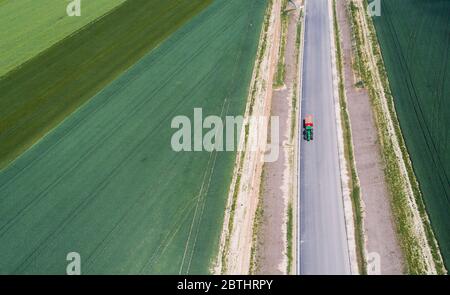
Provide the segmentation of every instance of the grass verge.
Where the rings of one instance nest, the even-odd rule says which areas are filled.
[[[294,83],[293,90],[293,94],[291,104],[292,104],[291,111],[291,132],[290,137],[291,141],[293,141],[295,137],[296,128],[297,124],[297,116],[298,106],[297,108],[298,100],[298,79],[296,79]],[[301,48],[302,36],[302,27],[303,11],[301,11],[299,16],[299,20],[298,20],[296,37],[295,52],[296,56],[298,57],[300,53]],[[299,63],[298,58],[296,58],[296,63],[295,68],[299,68]]]
[[[291,274],[293,259],[293,229],[294,223],[293,208],[291,200],[288,205],[287,218],[287,228],[286,232],[287,248],[287,267],[286,272],[287,274]]]
[[[281,15],[281,38],[279,56],[277,65],[277,69],[274,81],[274,87],[282,87],[285,82],[286,69],[285,62],[285,55],[287,40],[287,35],[289,20],[289,15],[287,9],[288,0],[282,0]]]
[[[254,276],[258,270],[259,265],[258,264],[258,251],[259,241],[258,236],[260,232],[264,214],[264,201],[262,196],[264,193],[264,186],[266,174],[265,165],[263,165],[260,186],[260,196],[257,208],[255,214],[254,224],[253,227],[252,244],[250,262],[250,269],[249,273]]]

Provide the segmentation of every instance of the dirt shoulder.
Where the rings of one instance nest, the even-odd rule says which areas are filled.
[[[296,206],[295,190],[296,176],[296,163],[295,156],[296,136],[297,132],[292,130],[297,128],[292,116],[297,117],[298,85],[298,56],[297,35],[298,23],[300,15],[301,0],[295,1],[296,7],[289,2],[285,10],[288,18],[285,39],[285,52],[279,56],[284,56],[285,72],[284,86],[273,90],[271,116],[279,116],[279,128],[280,132],[279,149],[280,153],[277,161],[265,164],[261,196],[262,205],[257,235],[256,260],[255,274],[288,274],[294,272],[294,243],[295,239],[293,235],[295,231],[293,227],[295,216],[293,210]]]
[[[385,178],[384,169],[378,138],[378,132],[376,127],[369,95],[366,89],[355,87],[357,82],[353,73],[351,25],[349,21],[346,1],[337,1],[337,13],[342,47],[344,80],[345,91],[347,100],[347,108],[351,123],[351,130],[355,162],[360,184],[362,201],[364,205],[364,229],[367,253],[379,253],[381,270],[373,269],[367,273],[396,274],[402,274],[404,269],[403,254],[401,250],[395,228],[388,189]]]

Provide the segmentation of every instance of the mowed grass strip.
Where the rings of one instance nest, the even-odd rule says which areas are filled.
[[[69,17],[66,12],[67,5],[71,2],[62,0],[0,0],[0,77],[38,54],[93,21],[107,13],[112,9],[126,1],[124,0],[94,0],[82,1],[81,17]]]
[[[187,23],[76,111],[57,127],[0,173],[0,273],[66,274],[66,254],[73,251],[81,254],[81,274],[191,274],[208,273],[218,248],[227,198],[235,161],[236,152],[173,152],[170,139],[176,130],[171,128],[171,121],[177,115],[187,115],[193,123],[193,108],[203,108],[203,118],[210,115],[225,116],[243,115],[268,0],[215,0],[210,6]]]
[[[0,169],[9,163],[59,123],[69,114],[99,91],[120,74],[200,11],[210,4],[211,0],[135,0],[126,2],[117,9],[54,46],[21,67],[0,79]]]

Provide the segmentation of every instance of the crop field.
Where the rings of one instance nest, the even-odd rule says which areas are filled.
[[[67,266],[66,255],[73,251],[81,254],[81,274],[136,274],[140,273],[165,274],[193,274],[209,272],[212,260],[217,252],[228,190],[236,153],[228,152],[174,152],[171,147],[171,122],[174,116],[185,115],[192,118],[195,107],[203,107],[203,117],[213,114],[222,116],[243,114],[267,0],[215,0],[144,57],[69,116],[57,127],[0,172],[0,273],[64,274]],[[65,96],[78,91],[85,81],[96,77],[96,73],[84,72],[77,82],[66,88]],[[132,39],[119,52],[134,49],[136,39]],[[34,112],[48,112],[47,104],[40,104]],[[97,61],[91,60],[85,64],[80,60],[83,70]],[[168,5],[185,3],[184,1],[164,1]],[[102,75],[102,69],[95,66],[98,74]],[[55,75],[55,68],[45,75]],[[2,94],[0,103],[6,98]]]
[[[68,1],[54,0],[22,0],[18,1],[12,0],[1,0],[0,5],[0,77],[27,61],[67,36],[100,17],[126,0],[106,0],[82,1],[82,13],[80,17],[67,17],[66,8]]]
[[[381,16],[373,18],[382,50],[383,56],[386,66],[402,131],[408,148],[435,234],[440,246],[447,268],[450,267],[450,155],[450,36],[450,1],[431,0],[427,1],[412,1],[391,0],[382,2]]]
[[[163,40],[210,3],[210,0],[173,1],[157,0],[132,0],[125,3],[107,15],[60,42],[23,66],[0,79],[0,168],[6,165],[59,123],[69,114],[89,99]]]

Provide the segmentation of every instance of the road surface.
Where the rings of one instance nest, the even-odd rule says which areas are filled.
[[[350,268],[340,176],[340,172],[333,91],[331,58],[329,5],[332,1],[324,0],[307,0],[306,5],[304,56],[301,123],[306,114],[312,114],[314,118],[314,141],[308,143],[303,140],[303,135],[299,134],[300,145],[299,202],[299,234],[297,262],[299,274],[350,274]]]

